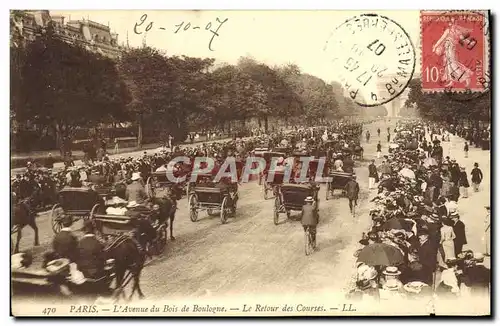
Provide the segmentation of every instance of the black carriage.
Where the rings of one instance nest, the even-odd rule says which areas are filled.
[[[108,179],[104,176],[102,175],[92,174],[87,177],[87,181],[91,183],[91,188],[96,191],[99,195],[105,199],[106,198],[111,197],[114,193],[114,187],[112,183],[110,183]]]
[[[51,208],[51,222],[53,233],[59,233],[62,227],[62,221],[65,215],[70,215],[74,220],[87,219],[91,216],[104,208],[104,200],[98,192],[89,188],[73,188],[67,187],[59,191],[58,196],[58,202]]]
[[[335,190],[342,190],[342,195],[344,195],[346,186],[350,179],[352,179],[353,174],[351,173],[340,171],[331,171],[328,176],[328,177],[332,179],[328,182],[327,181],[326,194],[326,200],[329,200]]]
[[[279,187],[279,195],[275,198],[274,211],[274,224],[277,225],[279,224],[279,214],[285,213],[288,219],[289,217],[290,219],[291,211],[301,211],[304,204],[306,198],[310,196],[314,198],[314,204],[317,208],[318,202],[318,195],[319,187],[313,184],[284,184]]]
[[[363,158],[364,149],[363,148],[360,144],[356,144],[358,145],[355,145],[352,152],[353,156],[353,159],[358,160],[362,160]]]
[[[32,265],[26,268],[11,268],[12,296],[21,298],[25,296],[30,298],[34,295],[38,295],[46,299],[51,296],[58,297],[71,297],[78,296],[82,291],[85,292],[86,284],[81,285],[77,285],[69,281],[70,273],[70,261],[63,258],[48,263],[47,265],[54,268],[48,268],[36,267]],[[85,279],[85,283],[92,282],[99,282],[103,285],[102,289],[104,294],[111,284],[115,276],[114,259],[108,259],[104,268],[105,271],[104,276],[99,279]],[[120,290],[114,292],[112,299],[116,301]]]
[[[283,170],[278,171],[274,170],[269,170],[266,175],[264,179],[263,186],[264,198],[266,201],[269,197],[268,196],[268,192],[272,192],[273,196],[276,197],[279,193],[279,186],[283,184],[284,183],[284,179],[285,173]]]
[[[268,199],[267,196],[267,192],[271,191],[272,189],[272,185],[267,182],[267,178],[270,167],[271,169],[271,164],[272,160],[278,158],[282,157],[283,159],[287,156],[285,152],[279,152],[273,151],[271,152],[265,152],[262,157],[264,158],[266,162],[266,167],[265,165],[264,170],[259,173],[259,185],[263,184],[263,187],[264,199]]]
[[[200,184],[193,186],[188,200],[190,212],[190,218],[192,222],[196,222],[198,219],[198,212],[206,210],[209,215],[214,215],[218,210],[222,224],[225,224],[230,215],[235,216],[238,198],[238,190],[237,183],[226,183],[220,182],[217,184],[211,182]]]
[[[180,179],[173,174],[169,177],[167,174],[167,171],[156,171],[151,174],[148,178],[146,184],[146,192],[149,198],[158,198],[167,196],[174,195],[176,200],[179,200],[182,195],[181,193],[182,191],[181,186]],[[169,180],[173,178],[176,179]]]
[[[127,215],[99,214],[93,214],[91,217],[96,229],[96,233],[101,237],[108,240],[114,237],[127,234],[131,237],[131,233],[140,229],[140,219],[145,223],[150,223],[156,232],[156,236],[152,242],[147,244],[148,246],[148,251],[156,255],[160,255],[164,250],[167,244],[167,223],[158,223],[159,220],[151,217],[156,213],[144,207],[133,208],[139,214]],[[142,236],[141,234],[137,234],[138,238]]]

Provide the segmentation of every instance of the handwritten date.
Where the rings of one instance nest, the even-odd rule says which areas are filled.
[[[228,18],[222,20],[217,17],[214,23],[208,22],[203,28],[199,26],[194,26],[191,22],[187,22],[183,21],[176,25],[174,24],[173,33],[176,34],[190,30],[204,30],[209,32],[212,34],[209,42],[208,47],[211,52],[215,50],[212,48],[215,37],[219,37],[219,31],[223,24],[227,22]],[[134,28],[134,33],[139,35],[149,31],[154,28],[156,22],[148,21],[148,14],[143,14],[140,18],[138,22],[135,23]],[[158,27],[159,30],[168,30],[164,27]]]

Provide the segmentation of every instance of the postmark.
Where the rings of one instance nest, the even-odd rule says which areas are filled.
[[[332,71],[334,76],[348,92],[352,100],[360,106],[371,107],[382,105],[389,102],[403,93],[414,74],[416,58],[414,45],[407,33],[400,24],[387,17],[375,14],[362,14],[347,20],[335,29],[329,38],[325,47],[325,52],[330,63],[329,67]]]
[[[442,92],[449,95],[455,100],[464,101],[474,99],[485,94],[490,87],[489,21],[488,12],[482,11],[421,11],[420,15],[421,33],[421,75],[422,91],[427,93],[434,92]]]

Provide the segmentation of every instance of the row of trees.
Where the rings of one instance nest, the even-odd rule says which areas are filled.
[[[350,115],[358,115],[366,112],[344,96],[341,84],[329,84],[319,78],[301,72],[297,66],[292,64],[276,67],[270,67],[251,58],[241,58],[236,65],[217,65],[214,59],[171,56],[150,47],[127,49],[119,59],[113,60],[75,44],[68,44],[59,38],[51,24],[34,40],[27,42],[19,34],[11,35],[11,117],[22,135],[22,129],[35,129],[40,133],[57,135],[57,142],[62,155],[69,150],[76,131],[80,128],[91,128],[101,123],[132,122],[137,126],[139,146],[142,142],[143,130],[166,130],[178,140],[185,139],[189,129],[195,130],[201,126],[230,129],[235,122],[243,123],[251,118],[257,119],[267,131],[270,117],[281,117],[285,120],[297,117],[310,124]]]
[[[458,93],[450,91],[448,92],[424,93],[422,91],[420,79],[413,79],[409,85],[410,91],[404,108],[401,113],[409,115],[417,115],[420,117],[437,121],[444,121],[450,123],[466,122],[470,124],[477,124],[482,121],[487,122],[491,121],[491,94],[488,84],[484,92],[472,92]]]

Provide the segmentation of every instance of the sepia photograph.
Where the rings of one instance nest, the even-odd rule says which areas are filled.
[[[217,317],[491,316],[491,152],[492,122],[490,10],[44,10],[12,9],[9,16],[10,194],[10,315],[16,317]]]

